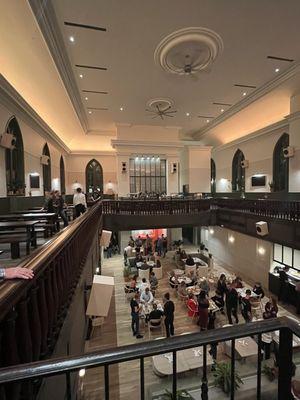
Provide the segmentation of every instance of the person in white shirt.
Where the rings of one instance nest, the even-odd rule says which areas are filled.
[[[142,303],[144,303],[151,304],[153,301],[154,300],[153,295],[150,290],[149,287],[146,287],[144,291],[142,293],[140,297],[141,304]]]
[[[132,257],[132,253],[133,247],[129,245],[126,247],[125,247],[124,251],[126,252],[127,256],[128,257]]]
[[[76,192],[73,197],[73,204],[75,208],[76,217],[78,217],[85,212],[87,207],[86,198],[81,188],[77,188],[76,191]]]

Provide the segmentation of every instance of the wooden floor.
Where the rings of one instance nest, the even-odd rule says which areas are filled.
[[[152,333],[150,338],[147,330],[142,326],[141,333],[145,336],[141,340],[132,336],[130,310],[129,304],[124,295],[123,256],[113,256],[112,258],[104,261],[102,269],[103,275],[113,276],[115,280],[115,292],[111,303],[109,315],[102,327],[95,329],[92,338],[86,344],[86,352],[135,343],[139,341],[146,341],[161,337],[164,332]],[[110,399],[117,400],[130,400],[139,398],[139,361],[134,361],[110,367]],[[164,278],[159,281],[159,287],[156,293],[156,298],[162,299],[164,293],[169,291],[175,304],[175,335],[191,332],[199,332],[199,327],[188,317],[186,308],[168,285],[167,271],[174,269],[173,252],[168,252],[166,258],[162,260]],[[95,400],[104,398],[103,381],[103,368],[95,368],[87,371],[80,388],[81,394],[78,399]],[[166,389],[171,389],[171,379],[167,377],[159,377],[153,373],[151,358],[145,360],[145,376],[146,398],[150,400],[155,393],[162,393]],[[196,370],[178,377],[178,387],[199,388],[201,384],[201,370]],[[256,372],[256,358],[239,365],[239,372],[242,377]],[[228,276],[232,275],[230,267],[216,260],[215,271],[216,276],[223,272]],[[218,313],[216,327],[225,325],[227,321],[224,315]],[[291,315],[295,312],[292,307],[288,310],[279,306],[279,315]],[[218,354],[218,361],[223,360],[227,357],[219,345]],[[213,374],[209,373],[209,381],[213,380]],[[192,247],[186,251],[196,251]],[[212,294],[215,286],[211,284]],[[239,323],[243,323],[242,316]]]

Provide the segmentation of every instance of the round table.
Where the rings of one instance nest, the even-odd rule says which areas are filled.
[[[181,282],[185,282],[186,285],[188,285],[192,283],[192,281],[189,277],[185,276],[181,276],[180,278],[179,276],[177,280],[180,285]]]
[[[173,271],[176,277],[177,276],[181,276],[185,274],[185,271],[180,269],[174,269]]]

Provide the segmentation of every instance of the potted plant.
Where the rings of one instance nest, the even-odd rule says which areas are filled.
[[[177,390],[176,393],[176,400],[192,400],[192,399],[191,395],[186,391],[188,390]],[[165,389],[165,393],[166,392],[161,398],[161,400],[173,400],[173,397],[172,392],[167,389]]]
[[[272,367],[267,364],[264,364],[262,371],[268,378],[271,382],[275,380],[277,378],[278,374],[278,370],[275,366],[275,362],[273,367]]]
[[[216,363],[215,367],[214,376],[214,384],[220,388],[228,395],[230,394],[231,390],[231,364],[229,363],[225,363],[221,362],[223,363]],[[234,375],[234,390],[238,389],[243,382],[237,372],[235,370]]]

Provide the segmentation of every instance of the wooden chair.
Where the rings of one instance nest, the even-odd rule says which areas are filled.
[[[192,321],[197,320],[198,316],[198,307],[194,308],[194,309],[189,306],[188,302],[186,303],[187,305],[188,311],[191,312],[192,316],[189,315],[189,317],[193,318],[192,319]]]
[[[94,333],[94,329],[97,327],[100,327],[101,328],[104,323],[104,317],[91,317],[92,323],[92,328],[90,337],[92,338]]]
[[[149,337],[151,333],[151,330],[161,330],[162,335],[163,333],[162,317],[158,319],[151,319],[148,321],[148,325]]]

